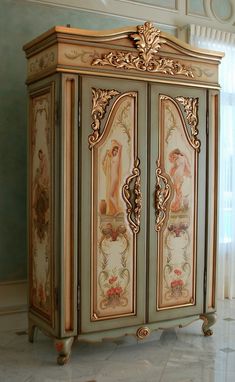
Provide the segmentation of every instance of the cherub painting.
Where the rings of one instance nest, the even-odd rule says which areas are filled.
[[[169,160],[171,164],[170,173],[173,183],[175,193],[174,195],[174,199],[171,205],[171,212],[177,212],[184,209],[188,208],[188,202],[187,197],[183,197],[182,187],[186,177],[191,177],[191,173],[189,160],[188,160],[187,156],[178,149],[175,149],[169,153]]]

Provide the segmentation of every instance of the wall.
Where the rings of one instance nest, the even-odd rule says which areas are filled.
[[[1,228],[0,241],[0,310],[5,307],[9,310],[9,303],[7,296],[14,296],[14,290],[21,291],[26,288],[27,267],[26,200],[26,175],[27,127],[27,95],[24,83],[26,76],[26,61],[22,49],[22,45],[54,25],[64,25],[69,24],[73,27],[77,27],[89,29],[110,29],[128,25],[136,25],[144,21],[149,20],[156,22],[159,28],[185,39],[187,30],[186,25],[190,23],[197,23],[231,31],[235,30],[235,1],[202,0],[62,0],[0,0],[0,49],[1,53],[0,70],[0,133],[0,224]],[[18,301],[22,302],[19,297]],[[15,300],[12,305],[16,304]]]

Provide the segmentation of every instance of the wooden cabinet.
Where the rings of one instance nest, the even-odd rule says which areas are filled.
[[[159,328],[185,325],[199,318],[203,320],[202,328],[205,335],[213,334],[210,328],[215,321],[216,299],[216,255],[218,144],[219,99],[218,66],[222,57],[220,53],[195,49],[171,36],[161,32],[150,23],[139,26],[104,32],[93,32],[70,28],[56,27],[24,46],[28,62],[29,125],[29,339],[33,341],[34,328],[39,327],[54,338],[60,365],[68,360],[74,338],[81,340],[93,340],[130,334],[143,338]]]

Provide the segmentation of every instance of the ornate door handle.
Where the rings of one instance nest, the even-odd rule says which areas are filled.
[[[155,215],[156,213],[155,229],[157,232],[160,231],[166,217],[167,203],[171,195],[171,190],[167,177],[165,177],[162,173],[162,171],[160,165],[160,160],[157,160],[156,165],[157,163],[156,174],[156,179],[155,200]]]
[[[126,204],[127,217],[130,227],[135,234],[139,233],[140,228],[140,224],[141,206],[142,196],[140,186],[140,171],[139,166],[140,162],[138,158],[134,161],[134,167],[131,175],[127,178],[125,183],[122,188],[122,195],[124,200]],[[130,185],[134,179],[134,187],[132,192]]]

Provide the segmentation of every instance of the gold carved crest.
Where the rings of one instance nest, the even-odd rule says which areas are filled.
[[[134,70],[175,75],[184,75],[188,77],[194,77],[193,72],[191,67],[188,67],[180,63],[168,58],[164,58],[157,56],[157,54],[162,45],[166,42],[160,35],[160,30],[154,27],[152,23],[146,22],[145,24],[137,27],[138,32],[129,36],[135,41],[138,54],[134,54],[131,52],[121,51],[111,52],[93,60],[92,65],[97,65],[104,66],[106,65],[121,69],[134,69]]]

